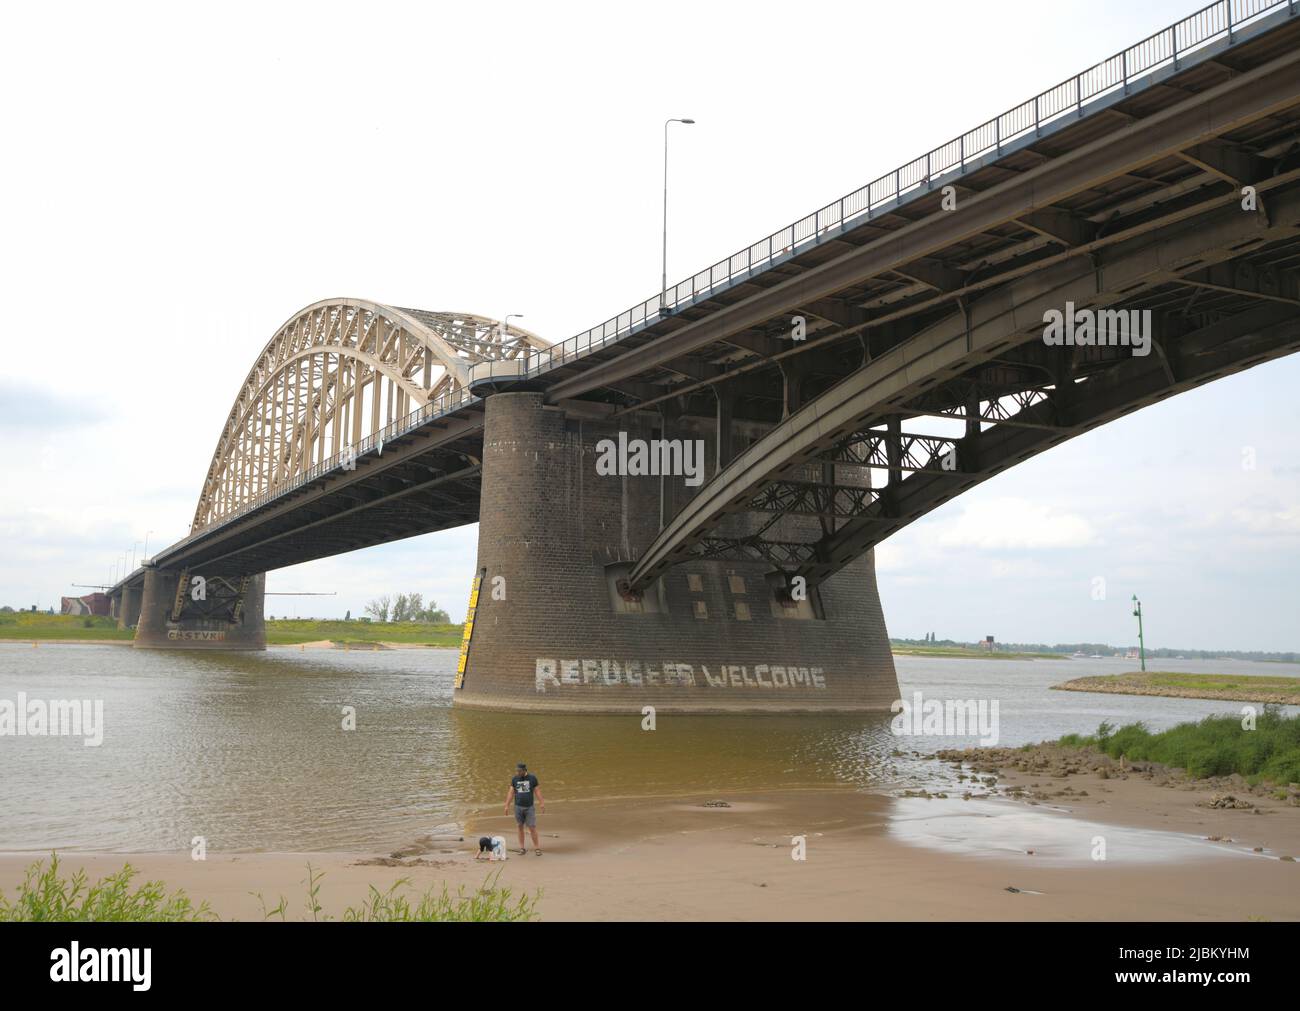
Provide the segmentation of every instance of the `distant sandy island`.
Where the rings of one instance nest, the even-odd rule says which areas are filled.
[[[1189,674],[1174,672],[1130,672],[1123,674],[1083,677],[1052,686],[1056,690],[1253,702],[1293,705],[1300,705],[1300,679],[1292,677],[1272,677],[1235,675]]]
[[[495,806],[390,853],[217,853],[198,863],[185,853],[101,854],[62,852],[68,873],[83,865],[94,880],[130,861],[143,874],[208,902],[223,919],[262,919],[259,892],[269,908],[285,897],[290,918],[305,919],[307,863],[321,873],[320,898],[326,913],[339,919],[347,906],[361,904],[370,885],[383,889],[405,877],[418,889],[477,885],[499,868],[499,884],[523,891],[543,890],[539,910],[542,920],[1295,920],[1300,913],[1300,809],[1293,800],[1248,793],[1225,804],[1222,783],[1200,787],[1129,767],[1102,775],[1077,762],[1042,762],[1020,770],[946,767],[963,778],[950,790],[909,797],[834,790],[549,802],[540,823],[545,851],[494,864],[473,860],[479,835],[503,834],[515,846],[514,824]],[[0,853],[0,888],[10,891],[37,854]]]

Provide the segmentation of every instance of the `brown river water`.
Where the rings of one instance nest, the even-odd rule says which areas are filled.
[[[367,851],[401,845],[478,807],[502,803],[516,761],[527,761],[548,800],[710,793],[814,786],[891,791],[932,781],[936,764],[910,754],[975,743],[975,738],[893,736],[890,715],[845,717],[659,717],[655,731],[642,731],[640,716],[532,716],[452,709],[453,650],[336,651],[277,648],[258,654],[152,653],[114,645],[0,644],[0,699],[89,699],[103,702],[103,741],[88,748],[79,737],[0,736],[0,850],[185,851],[197,835],[220,851]],[[1094,730],[1100,722],[1144,721],[1153,729],[1241,708],[1242,704],[1051,691],[1049,686],[1071,678],[1131,670],[1134,662],[1112,659],[1029,661],[903,657],[896,661],[903,697],[999,700],[999,744],[1014,745]],[[1173,662],[1179,670],[1300,677],[1300,666],[1186,660]],[[342,730],[343,706],[356,710],[356,730]]]

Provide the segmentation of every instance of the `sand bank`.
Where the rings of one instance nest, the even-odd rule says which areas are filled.
[[[1300,918],[1300,864],[1281,858],[1300,855],[1300,808],[1261,798],[1256,809],[1198,807],[1210,792],[1166,787],[1139,777],[1100,779],[1086,772],[1059,779],[1019,772],[999,777],[997,788],[1041,792],[1049,801],[986,796],[971,800],[904,798],[837,790],[774,792],[732,796],[550,802],[540,823],[546,855],[513,856],[501,865],[474,862],[477,836],[499,833],[514,841],[513,821],[494,808],[468,819],[459,834],[425,837],[394,853],[216,853],[199,863],[184,854],[62,854],[69,870],[83,865],[93,878],[116,869],[127,859],[145,874],[209,902],[222,918],[261,919],[260,891],[269,907],[286,897],[291,918],[309,918],[304,905],[307,862],[324,873],[320,894],[325,910],[336,917],[363,900],[370,884],[382,889],[405,876],[421,889],[442,884],[472,888],[499,867],[501,885],[542,892],[542,919],[697,919],[1228,920]],[[11,890],[35,854],[0,854],[0,888]],[[1106,860],[1093,860],[1098,837],[1107,841]],[[1069,786],[1075,795],[1050,796]]]
[[[1145,673],[1133,672],[1125,674],[1082,677],[1052,686],[1055,690],[1165,697],[1255,702],[1285,705],[1300,705],[1300,678],[1268,678],[1252,676],[1175,675],[1158,672]],[[1187,683],[1162,683],[1162,678],[1185,678]]]

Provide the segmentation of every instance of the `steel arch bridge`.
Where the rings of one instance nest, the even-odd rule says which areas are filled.
[[[195,511],[192,529],[196,532],[229,518],[260,497],[272,495],[308,472],[418,410],[437,407],[465,389],[470,367],[481,362],[516,359],[550,346],[532,332],[472,314],[400,308],[360,299],[338,298],[319,301],[295,314],[276,331],[248,372],[224,424]]]
[[[263,572],[478,521],[478,555],[456,698],[465,705],[599,709],[638,655],[670,661],[655,675],[679,686],[696,661],[713,691],[691,695],[691,705],[741,697],[763,710],[778,688],[814,692],[774,708],[887,708],[897,689],[870,552],[889,535],[988,478],[1094,427],[1202,384],[1300,350],[1300,7],[1277,0],[1221,0],[590,330],[556,346],[482,318],[334,298],[305,308],[275,332],[243,384],[222,430],[188,537],[162,550],[113,588],[126,626],[140,616],[136,645],[259,648]],[[592,479],[591,452],[605,439],[635,436],[707,442],[705,483]],[[1067,307],[1151,313],[1150,354],[1134,356],[1128,347],[1053,347],[1042,341],[1044,312]],[[223,622],[188,604],[182,591],[192,573],[224,581]],[[509,608],[477,594],[481,578],[509,575]],[[642,698],[672,707],[684,704],[637,681]],[[814,591],[800,607],[788,589],[796,576]],[[807,323],[804,339],[791,339],[795,316]]]

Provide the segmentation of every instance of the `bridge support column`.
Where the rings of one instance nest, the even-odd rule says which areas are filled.
[[[626,592],[625,574],[659,529],[661,476],[599,473],[596,461],[613,445],[649,439],[662,424],[657,414],[631,415],[612,421],[567,416],[536,393],[495,393],[486,398],[477,572],[482,578],[463,682],[454,694],[457,706],[528,711],[639,713],[646,704],[661,712],[850,712],[887,710],[899,692],[869,554],[852,563],[802,601],[779,601],[772,566],[762,561],[694,561],[677,567],[644,594]],[[702,461],[711,465],[716,455],[716,419],[680,417],[673,424],[671,439],[701,440]],[[672,502],[686,502],[698,489],[682,475],[669,478]]]
[[[213,577],[205,582],[203,600],[195,600],[192,591],[193,575],[174,570],[148,568],[145,573],[134,646],[138,648],[165,649],[260,650],[266,647],[264,615],[264,573],[242,579]],[[187,576],[186,586],[182,588],[180,614],[176,616],[180,579]]]
[[[117,627],[121,630],[128,629],[136,625],[139,619],[143,586],[132,586],[128,585],[123,587],[119,605],[117,609]]]

